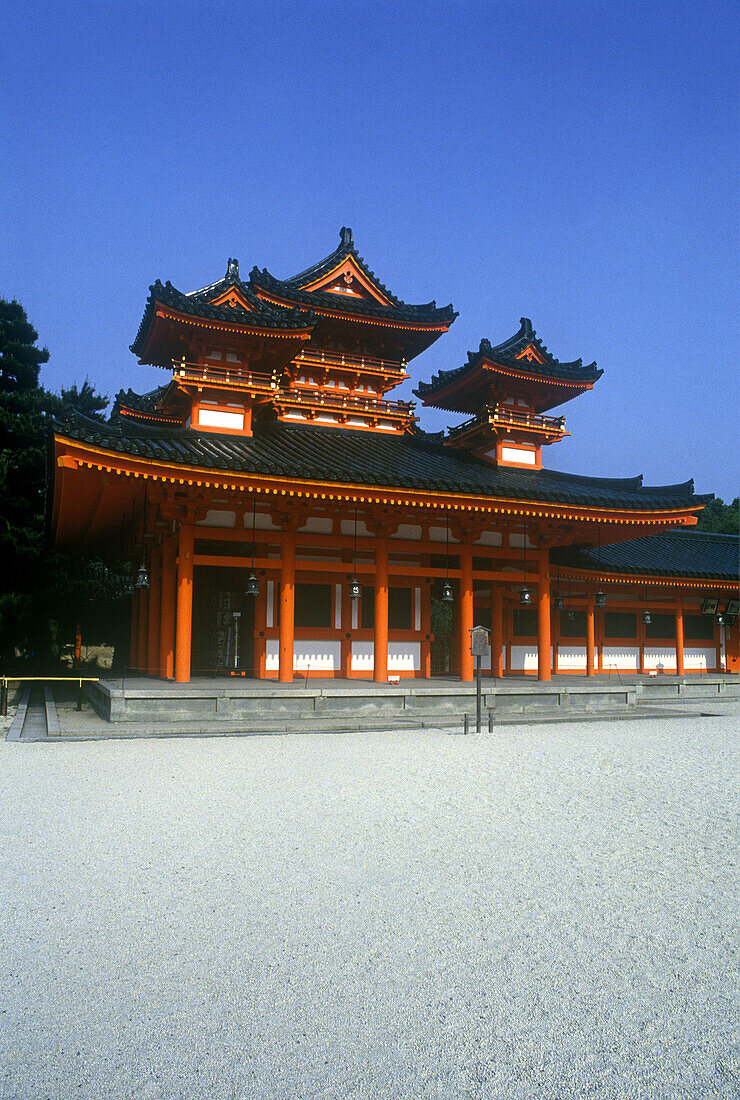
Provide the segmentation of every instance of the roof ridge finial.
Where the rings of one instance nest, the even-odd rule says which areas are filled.
[[[351,228],[347,227],[343,227],[340,231],[340,247],[354,248],[353,236]]]
[[[520,320],[521,327],[523,334],[527,334],[530,335],[534,334],[534,331],[531,319],[523,316]]]
[[[239,264],[238,259],[229,257],[227,267],[226,278],[233,277],[239,279]]]

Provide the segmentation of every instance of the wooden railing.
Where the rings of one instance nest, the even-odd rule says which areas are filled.
[[[293,361],[296,365],[315,366],[324,368],[341,369],[381,375],[394,375],[400,380],[406,377],[405,362],[392,361],[364,355],[358,355],[337,351],[313,349],[309,348],[301,351]]]
[[[491,406],[486,406],[485,412],[472,418],[453,428],[449,429],[449,436],[462,434],[479,425],[492,424],[523,428],[531,428],[535,430],[559,433],[565,431],[565,416],[556,418],[521,412],[509,408],[499,403]]]
[[[242,364],[236,363],[225,365],[199,364],[173,360],[173,372],[177,378],[187,381],[239,388],[257,389],[264,391],[277,389],[278,381],[275,375],[248,370]]]
[[[371,415],[376,417],[407,418],[413,415],[415,403],[411,402],[378,400],[321,393],[301,393],[280,391],[275,403],[281,406],[310,409],[317,408],[344,412],[348,414]]]

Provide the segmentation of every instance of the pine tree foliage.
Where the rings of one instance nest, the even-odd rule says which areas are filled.
[[[725,534],[739,535],[740,529],[740,498],[736,497],[731,504],[725,504],[721,499],[717,498],[705,506],[698,518],[697,530]]]
[[[76,384],[57,397],[39,385],[39,369],[50,357],[47,349],[36,346],[38,335],[19,302],[0,300],[0,655],[9,656],[16,647],[41,652],[48,648],[50,619],[62,620],[71,613],[71,592],[84,599],[84,562],[70,556],[55,554],[47,548],[45,539],[46,449],[46,415],[59,415],[74,406],[99,419],[109,400],[97,394],[87,378],[80,389]]]

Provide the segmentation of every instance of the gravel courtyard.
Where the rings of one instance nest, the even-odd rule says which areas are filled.
[[[721,717],[517,726],[480,737],[438,732],[24,744],[0,742],[2,800],[0,1097],[4,1100],[156,1100],[476,1098],[736,1097],[735,849],[737,706]]]

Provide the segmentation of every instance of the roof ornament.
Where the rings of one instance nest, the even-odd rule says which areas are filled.
[[[239,266],[238,259],[234,258],[229,258],[227,267],[226,278],[239,278]]]
[[[351,228],[343,227],[340,231],[340,247],[354,248],[353,236]]]

